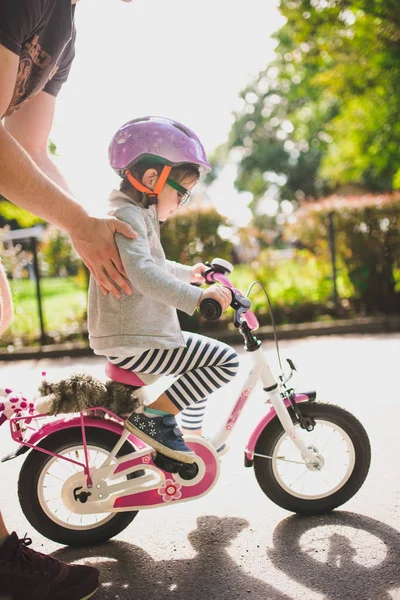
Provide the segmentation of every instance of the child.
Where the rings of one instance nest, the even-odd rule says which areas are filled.
[[[112,139],[109,150],[110,164],[123,179],[119,191],[113,191],[110,197],[110,213],[133,226],[138,235],[135,241],[116,234],[116,243],[133,291],[131,296],[123,295],[118,299],[110,295],[104,296],[91,278],[89,290],[88,324],[90,344],[96,354],[105,355],[116,366],[142,374],[178,376],[173,384],[141,413],[135,413],[124,423],[128,430],[166,456],[187,463],[194,462],[195,455],[185,443],[174,416],[183,410],[183,422],[187,430],[200,434],[207,395],[232,380],[238,370],[238,357],[234,350],[221,342],[196,334],[180,331],[176,308],[192,315],[204,298],[214,298],[226,309],[231,301],[231,292],[222,286],[214,285],[205,290],[192,286],[191,282],[204,282],[202,275],[206,267],[200,263],[190,267],[166,260],[160,240],[160,224],[174,214],[187,200],[201,173],[211,170],[201,142],[191,130],[176,122],[158,117],[146,117],[131,121],[121,127]]]

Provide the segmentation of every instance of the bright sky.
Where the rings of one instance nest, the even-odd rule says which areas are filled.
[[[194,129],[209,153],[227,138],[239,92],[273,57],[274,42],[270,37],[284,22],[277,9],[277,0],[203,0],[199,3],[188,0],[134,0],[130,3],[113,0],[81,0],[76,6],[77,41],[76,56],[69,79],[59,96],[54,126],[51,136],[57,146],[59,154],[58,163],[78,197],[92,212],[101,213],[110,190],[118,185],[118,179],[108,165],[107,150],[110,139],[118,127],[130,119],[149,114],[171,117]],[[228,171],[210,191],[211,199],[223,214],[230,214],[232,205],[232,170]]]

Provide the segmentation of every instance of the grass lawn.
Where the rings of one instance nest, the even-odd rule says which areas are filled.
[[[254,279],[263,282],[271,298],[275,317],[278,323],[300,322],[322,320],[336,317],[332,312],[333,287],[329,260],[319,259],[305,251],[300,251],[290,260],[270,261],[267,253],[251,265],[237,265],[231,277],[232,281],[244,294]],[[87,294],[83,277],[55,277],[41,279],[42,302],[45,332],[57,343],[73,335],[86,333],[86,310]],[[15,316],[13,324],[3,336],[0,343],[3,347],[13,344],[15,348],[39,342],[40,331],[35,281],[24,279],[10,282],[15,305]],[[263,293],[257,285],[252,291],[251,298],[253,307],[259,318],[261,324],[270,324],[268,304]],[[355,293],[344,266],[338,261],[338,291],[340,299],[352,299]],[[205,322],[196,312],[186,327],[207,333],[210,324]],[[224,319],[231,322],[231,310]],[[351,306],[346,315],[351,318]]]
[[[41,278],[40,283],[44,324],[46,333],[56,337],[58,336],[65,337],[73,333],[81,331],[83,319],[86,309],[86,290],[71,277]],[[2,339],[2,346],[13,342],[19,345],[40,338],[40,328],[36,295],[36,282],[26,279],[10,281],[15,308],[15,315],[13,323]]]

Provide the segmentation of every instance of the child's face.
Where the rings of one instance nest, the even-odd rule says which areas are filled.
[[[176,213],[180,204],[184,198],[185,192],[191,192],[197,182],[197,178],[191,176],[187,176],[179,182],[177,190],[175,187],[177,182],[171,181],[171,186],[167,181],[158,197],[158,215],[159,221],[164,221],[169,217]],[[146,170],[142,178],[142,183],[151,190],[153,190],[158,179],[158,174],[154,167]]]
[[[167,182],[158,197],[158,216],[160,221],[164,221],[169,217],[176,213],[183,198],[183,193],[174,189]],[[180,186],[190,192],[194,187],[197,182],[197,180],[192,177],[188,177],[179,182]]]

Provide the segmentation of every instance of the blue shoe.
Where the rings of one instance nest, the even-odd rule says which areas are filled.
[[[193,463],[196,455],[185,443],[183,439],[182,434],[173,415],[152,418],[148,417],[141,413],[133,413],[125,422],[125,427],[137,437],[167,457],[186,463]]]

